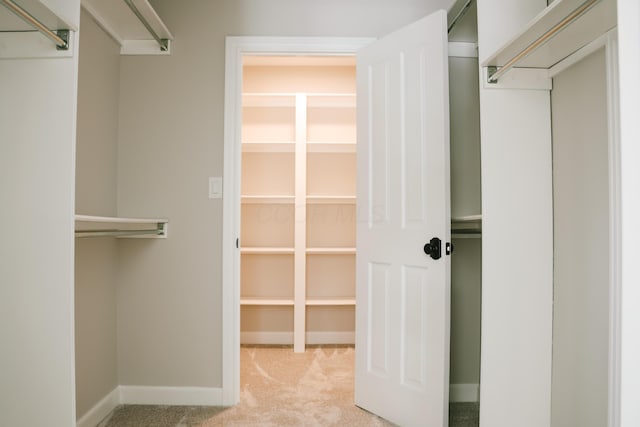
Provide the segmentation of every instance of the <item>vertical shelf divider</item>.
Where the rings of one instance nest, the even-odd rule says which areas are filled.
[[[307,135],[307,98],[305,94],[296,94],[295,145],[295,214],[294,233],[295,237],[294,246],[294,323],[294,352],[301,353],[305,351],[306,311],[306,197],[307,163],[306,141]]]

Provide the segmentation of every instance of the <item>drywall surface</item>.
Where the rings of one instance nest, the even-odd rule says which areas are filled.
[[[607,107],[607,86],[604,50],[600,50],[555,77],[552,94],[554,216],[554,280],[552,426],[602,426],[607,424],[608,393],[609,311],[609,190]]]
[[[637,42],[640,38],[640,3],[632,0],[621,0],[617,2],[618,12],[619,68],[620,147],[621,216],[622,229],[620,242],[621,252],[621,292],[624,297],[620,303],[621,311],[618,318],[621,325],[620,341],[621,340],[619,371],[616,382],[620,387],[617,398],[621,410],[616,414],[621,427],[631,427],[640,425],[640,405],[637,404],[640,387],[640,367],[637,362],[640,358],[640,342],[637,338],[637,332],[640,328],[640,288],[638,284],[640,280],[640,248],[638,244],[640,237],[640,224],[637,220],[640,216],[640,200],[637,195],[637,190],[640,186],[640,143],[640,122],[637,117],[640,106],[640,83],[637,78],[640,73],[640,53]]]
[[[548,425],[550,417],[552,318],[553,244],[551,138],[550,96],[548,91],[486,88],[480,81],[483,236],[482,241],[482,324],[480,427],[512,427],[514,419],[518,419],[521,427],[535,427]],[[478,34],[480,63],[546,6],[545,0],[510,2],[498,0],[478,0]]]
[[[437,8],[450,5],[451,1],[395,0],[314,1],[310,0],[224,0],[212,2],[159,0],[152,3],[175,37],[171,56],[122,58],[121,75],[118,159],[118,214],[125,216],[161,216],[170,218],[170,235],[166,241],[137,241],[120,247],[120,285],[118,299],[118,330],[119,376],[121,384],[135,385],[220,387],[222,378],[221,268],[222,248],[222,200],[207,198],[208,177],[223,175],[224,48],[226,36],[380,36],[422,17]]]
[[[78,106],[76,157],[76,213],[104,216],[116,215],[118,101],[120,65],[119,46],[97,26],[91,17],[83,10],[81,14],[82,35],[79,49]],[[116,319],[117,259],[117,241],[111,238],[76,239],[75,268],[76,379],[77,413],[78,419],[117,386]]]
[[[0,198],[2,206],[0,211],[0,334],[2,341],[0,357],[0,424],[10,426],[75,426],[74,337],[74,239],[73,235],[76,113],[77,52],[72,57],[53,59],[0,59]],[[79,15],[80,1],[76,0],[68,3]]]

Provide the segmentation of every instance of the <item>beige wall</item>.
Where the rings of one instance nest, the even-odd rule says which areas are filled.
[[[118,100],[120,64],[119,46],[102,31],[83,9],[81,16],[81,38],[79,56],[77,142],[76,151],[76,213],[104,216],[116,214]],[[111,238],[92,238],[88,239],[76,239],[75,270],[75,312],[77,417],[80,417],[117,386],[116,306],[117,264],[117,241]]]
[[[608,260],[609,242],[608,145],[605,51],[600,50],[555,77],[552,91],[554,179],[554,293],[552,415],[552,426],[602,426],[607,424],[608,386],[608,332],[609,314],[608,283],[609,279]]]

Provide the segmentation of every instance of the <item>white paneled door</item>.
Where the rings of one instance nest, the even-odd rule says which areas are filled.
[[[447,244],[450,240],[448,68],[446,12],[440,11],[379,40],[359,52],[357,65],[358,139],[358,206],[356,284],[357,288],[355,401],[357,405],[402,426],[444,427],[448,424],[450,280],[450,258]],[[441,257],[437,257],[435,245],[429,244],[434,237],[441,240]]]

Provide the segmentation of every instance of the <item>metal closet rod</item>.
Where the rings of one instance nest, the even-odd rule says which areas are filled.
[[[125,2],[131,10],[141,22],[156,41],[160,46],[161,51],[168,51],[168,39],[162,39],[155,31],[150,25],[146,19],[140,12],[133,2],[132,0],[124,0]]]
[[[0,0],[4,6],[5,6],[24,21],[32,26],[55,43],[56,43],[58,50],[68,50],[68,38],[69,30],[58,30],[57,33],[51,30],[21,7],[11,0]]]
[[[490,83],[497,83],[500,77],[501,77],[518,63],[522,59],[534,51],[566,27],[585,13],[601,0],[587,0],[553,27],[546,32],[501,67],[499,68],[490,66],[488,81]]]

